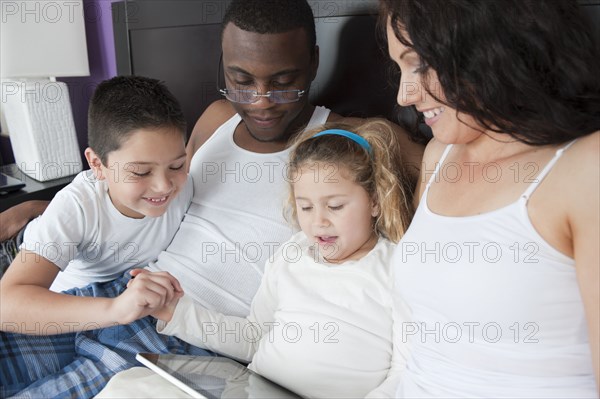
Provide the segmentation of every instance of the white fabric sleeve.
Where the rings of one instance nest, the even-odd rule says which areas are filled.
[[[251,361],[258,348],[259,343],[262,337],[267,335],[271,328],[277,303],[276,287],[277,283],[276,269],[268,262],[259,288],[252,302],[249,316],[245,318],[225,315],[215,311],[207,309],[186,295],[180,299],[170,322],[158,321],[157,331],[162,334],[175,336],[191,344],[247,362]]]
[[[62,270],[65,270],[70,261],[76,257],[79,252],[85,236],[86,220],[83,210],[77,198],[70,191],[64,190],[56,194],[56,195],[42,215],[31,222],[26,229],[23,242],[20,248],[36,253],[56,265]]]
[[[396,398],[396,393],[406,366],[409,350],[407,343],[402,340],[403,335],[402,331],[403,325],[411,320],[411,314],[408,307],[402,299],[395,293],[393,295],[393,348],[391,365],[386,378],[379,386],[367,394],[365,398]]]

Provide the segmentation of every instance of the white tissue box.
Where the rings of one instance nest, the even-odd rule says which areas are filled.
[[[3,80],[2,85],[2,95],[5,115],[16,165],[26,174],[37,181],[47,181],[75,174],[82,170],[82,162],[72,115],[67,84],[60,82],[55,82],[48,80],[37,80],[9,81]]]

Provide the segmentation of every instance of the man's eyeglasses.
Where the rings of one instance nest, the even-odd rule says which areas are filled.
[[[262,97],[268,98],[270,102],[281,104],[296,102],[304,95],[305,90],[279,90],[269,91],[264,94],[260,94],[256,91],[252,90],[242,90],[220,89],[218,91],[230,101],[238,103],[247,104],[256,103]]]
[[[219,60],[217,87],[219,93],[232,102],[246,104],[252,104],[258,102],[263,97],[268,98],[270,102],[274,103],[283,104],[295,102],[299,101],[302,96],[306,93],[306,90],[274,90],[261,94],[254,90],[221,89],[222,54]]]

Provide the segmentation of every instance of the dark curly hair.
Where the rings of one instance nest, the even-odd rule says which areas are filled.
[[[311,7],[306,0],[233,0],[228,7],[225,13],[222,24],[221,33],[230,21],[239,28],[246,31],[262,34],[284,33],[296,29],[301,28],[305,30],[308,38],[308,43],[311,54],[314,54],[314,50],[316,46],[316,32],[313,12]]]
[[[139,76],[119,76],[101,82],[96,89],[90,103],[88,114],[88,139],[89,145],[100,158],[106,166],[108,154],[119,149],[124,141],[135,131],[141,129],[172,128],[186,138],[186,122],[179,103],[164,84],[158,80]]]
[[[460,112],[473,116],[485,129],[506,134],[529,145],[559,144],[600,130],[600,51],[589,24],[575,0],[380,0],[382,26],[390,19],[396,38],[403,44],[414,49],[422,61],[422,76],[426,87],[429,68],[435,70],[446,98],[443,102]]]

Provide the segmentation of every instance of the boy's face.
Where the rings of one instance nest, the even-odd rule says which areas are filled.
[[[300,28],[287,32],[275,34],[262,34],[246,31],[229,22],[224,30],[222,39],[223,59],[223,70],[227,89],[252,90],[262,94],[275,90],[307,90],[297,102],[282,104],[271,102],[269,98],[261,98],[256,102],[251,104],[231,103],[243,119],[248,132],[253,139],[260,142],[280,142],[286,144],[294,129],[306,124],[312,113],[308,105],[308,90],[318,68],[318,54],[312,54],[305,30]]]
[[[109,153],[107,159],[107,165],[101,164],[91,149],[86,150],[86,156],[95,173],[97,178],[106,180],[110,197],[116,209],[124,215],[132,218],[155,217],[163,215],[171,202],[181,191],[187,181],[187,171],[185,165],[186,157],[184,137],[176,130],[172,128],[159,128],[157,129],[141,129],[133,132],[118,150]]]

